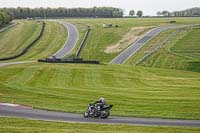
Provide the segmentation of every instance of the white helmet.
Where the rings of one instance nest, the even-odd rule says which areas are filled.
[[[99,98],[99,101],[103,103],[105,102],[105,99],[103,98]]]

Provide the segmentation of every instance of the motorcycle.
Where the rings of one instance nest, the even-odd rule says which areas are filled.
[[[88,108],[87,109],[83,114],[83,117],[86,118],[90,117],[95,118],[100,118],[105,119],[109,117],[111,108],[114,106],[112,105],[105,105],[104,107],[100,108],[100,106],[94,104],[93,106],[93,104],[89,104]]]

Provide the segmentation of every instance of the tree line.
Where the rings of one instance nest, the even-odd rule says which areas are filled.
[[[12,17],[15,19],[34,18],[50,18],[69,17],[95,17],[108,18],[123,17],[123,10],[119,8],[107,7],[102,7],[84,8],[65,8],[61,7],[57,8],[41,8],[43,7],[37,8],[25,8],[19,7],[17,8],[4,8],[0,9],[3,10],[12,14]]]
[[[135,14],[135,11],[134,10],[130,10],[129,15],[130,16],[132,17],[136,15],[137,16],[138,17],[142,17],[143,15],[143,11],[140,10],[136,12],[138,13]]]
[[[12,22],[12,17],[10,13],[4,11],[0,11],[0,26],[5,25],[3,24],[8,24],[11,20]]]
[[[158,11],[157,14],[158,16],[173,17],[200,17],[200,8],[198,7],[194,7],[196,8],[185,9],[187,10],[178,11],[170,12],[165,10],[163,11]]]

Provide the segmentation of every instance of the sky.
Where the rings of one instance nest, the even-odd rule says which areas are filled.
[[[28,7],[32,8],[39,7],[64,7],[68,8],[77,7],[91,7],[98,6],[96,7],[105,6],[109,6],[121,8],[125,10],[127,15],[129,11],[129,10],[134,9],[135,11],[142,10],[144,13],[144,15],[156,15],[156,12],[159,11],[165,10],[172,11],[183,10],[189,8],[196,7],[200,7],[200,0],[0,0],[0,7],[19,7],[17,6],[24,7]]]

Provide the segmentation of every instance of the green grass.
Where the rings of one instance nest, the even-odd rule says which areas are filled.
[[[28,21],[22,20],[24,21],[15,21],[19,23],[19,24],[5,31],[0,33],[0,58],[5,57],[12,56],[18,54],[26,47],[37,37],[41,30],[42,26],[42,24],[39,24],[35,21]]]
[[[154,49],[160,45],[163,41],[164,40],[171,34],[177,30],[175,29],[169,29],[167,30],[162,32],[151,40],[143,47],[124,63],[130,65],[135,65],[135,63],[143,57],[150,51]]]
[[[19,58],[11,61],[31,60],[35,60],[48,57],[52,55],[58,51],[64,44],[66,40],[67,36],[67,30],[64,26],[59,24],[60,23],[45,21],[46,24],[43,36],[39,39],[33,47],[24,55]]]
[[[81,25],[85,26],[86,24],[90,26],[91,26],[92,30],[90,35],[86,43],[86,45],[81,54],[81,55],[84,59],[97,60],[101,61],[102,62],[107,62],[111,61],[114,57],[120,53],[122,51],[115,53],[109,54],[104,52],[107,47],[115,44],[122,39],[123,35],[125,35],[132,27],[145,26],[157,26],[169,24],[165,22],[171,18],[162,19],[164,18],[156,18],[158,19],[152,18],[141,18],[143,19],[135,18],[125,18],[123,19],[66,19],[66,21],[69,21],[75,24]],[[177,24],[186,24],[199,23],[200,19],[198,18],[172,18],[177,20]],[[110,23],[117,24],[121,27],[117,28],[102,28],[102,24],[105,24],[104,23],[108,24]]]
[[[153,54],[146,59],[138,65],[140,65],[150,67],[165,68],[176,69],[180,69],[194,71],[200,72],[200,37],[199,39],[200,30],[198,29],[192,29],[194,30],[186,29],[182,29],[176,35],[166,46]],[[125,63],[133,65],[148,52],[156,47],[161,44],[162,41],[166,39],[168,35],[176,31],[175,29],[171,29],[163,32],[159,35],[146,44],[143,48],[138,51],[135,56],[132,57]]]
[[[189,34],[188,32],[188,35],[181,39],[172,47],[171,48],[172,51],[176,53],[178,53],[191,57],[195,59],[200,59],[200,36],[199,38],[200,33],[200,29],[196,29],[192,30]]]
[[[62,64],[45,64],[37,63],[35,64],[28,64],[5,67],[0,69],[0,102],[8,102],[29,105],[38,108],[70,112],[82,113],[88,104],[100,97],[105,97],[109,103],[114,104],[114,107],[112,111],[112,115],[132,116],[143,117],[181,118],[182,119],[200,119],[200,73],[182,71],[158,69],[147,68],[116,65],[84,65]]]
[[[38,121],[21,119],[17,118],[0,118],[0,132],[19,133],[17,132],[24,133],[30,133],[34,132],[41,133],[95,133],[139,133],[150,133],[154,132],[159,133],[196,133],[200,131],[200,128],[179,127],[170,127],[150,126],[140,126],[122,125],[118,125],[90,124],[80,124],[76,123],[72,124],[68,123],[54,122]]]
[[[124,34],[125,34],[129,31],[131,27],[144,26],[149,26],[156,25],[165,24],[165,21],[161,19],[114,19],[68,19],[65,21],[69,21],[75,24],[76,25],[81,25],[86,27],[86,24],[90,26],[91,26],[92,29],[89,36],[85,46],[82,52],[81,53],[81,57],[85,59],[96,60],[98,60],[104,62],[108,62],[118,54],[119,53],[109,54],[108,54],[104,52],[107,47],[116,43],[122,38]],[[105,23],[110,23],[117,24],[121,27],[117,28],[102,28],[102,24],[104,24]],[[79,26],[78,29],[80,29]]]

